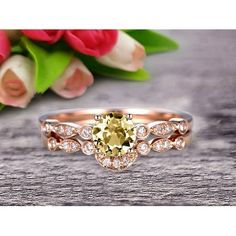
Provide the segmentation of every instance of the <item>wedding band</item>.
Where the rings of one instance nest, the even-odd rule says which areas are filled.
[[[95,158],[100,165],[108,170],[121,171],[132,165],[137,158],[139,154],[144,156],[148,155],[150,151],[161,153],[173,149],[181,150],[189,143],[190,137],[190,132],[192,128],[192,117],[189,113],[171,111],[153,108],[147,109],[124,109],[118,108],[110,109],[85,109],[63,110],[54,112],[41,116],[39,119],[43,140],[50,151],[62,150],[68,153],[72,153],[80,151],[87,155],[95,155]]]

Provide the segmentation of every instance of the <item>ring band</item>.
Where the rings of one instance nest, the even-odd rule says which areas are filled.
[[[99,164],[104,168],[115,171],[121,171],[131,166],[139,155],[147,155],[150,151],[159,152],[164,152],[173,148],[181,151],[189,142],[190,138],[190,132],[192,128],[192,117],[189,113],[171,111],[159,109],[124,109],[118,108],[112,109],[85,109],[63,110],[54,112],[41,116],[39,119],[43,140],[50,151],[62,150],[68,153],[72,153],[80,151],[87,155],[94,155]]]

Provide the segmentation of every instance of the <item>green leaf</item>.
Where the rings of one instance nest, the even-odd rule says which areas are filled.
[[[24,50],[20,44],[15,44],[17,45],[13,45],[11,48],[11,53],[16,54],[20,54],[24,52]]]
[[[80,58],[92,73],[109,77],[128,80],[143,81],[147,80],[149,78],[149,74],[146,70],[142,69],[139,70],[135,72],[130,72],[122,70],[109,67],[106,66],[99,63],[95,58],[87,56],[81,54],[77,54],[78,58]]]
[[[6,106],[2,104],[1,104],[0,105],[0,111]]]
[[[72,53],[69,53],[62,50],[53,50],[47,51],[41,47],[40,47],[25,37],[22,37],[22,42],[25,47],[32,57],[35,63],[35,86],[36,92],[41,93],[45,92],[60,76],[62,74],[72,58]]]
[[[148,54],[162,52],[170,51],[175,50],[178,48],[178,44],[176,42],[169,38],[155,31],[151,30],[125,30],[125,32],[138,41],[144,46],[146,51]]]

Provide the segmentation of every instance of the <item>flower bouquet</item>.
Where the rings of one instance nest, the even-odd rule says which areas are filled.
[[[155,31],[149,30],[0,30],[0,110],[5,106],[26,107],[33,97],[37,94],[43,93],[50,89],[60,96],[67,98],[74,98],[82,95],[93,82],[95,74],[122,79],[141,81],[149,79],[149,74],[143,67],[144,57],[148,54],[174,50],[178,47],[177,43]]]

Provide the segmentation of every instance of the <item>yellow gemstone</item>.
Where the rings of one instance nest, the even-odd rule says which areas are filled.
[[[102,115],[100,120],[98,120],[93,128],[93,140],[95,144],[99,151],[100,151],[108,156],[119,156],[127,153],[134,145],[136,138],[136,130],[133,122],[124,115],[115,111],[114,113],[109,113]]]

